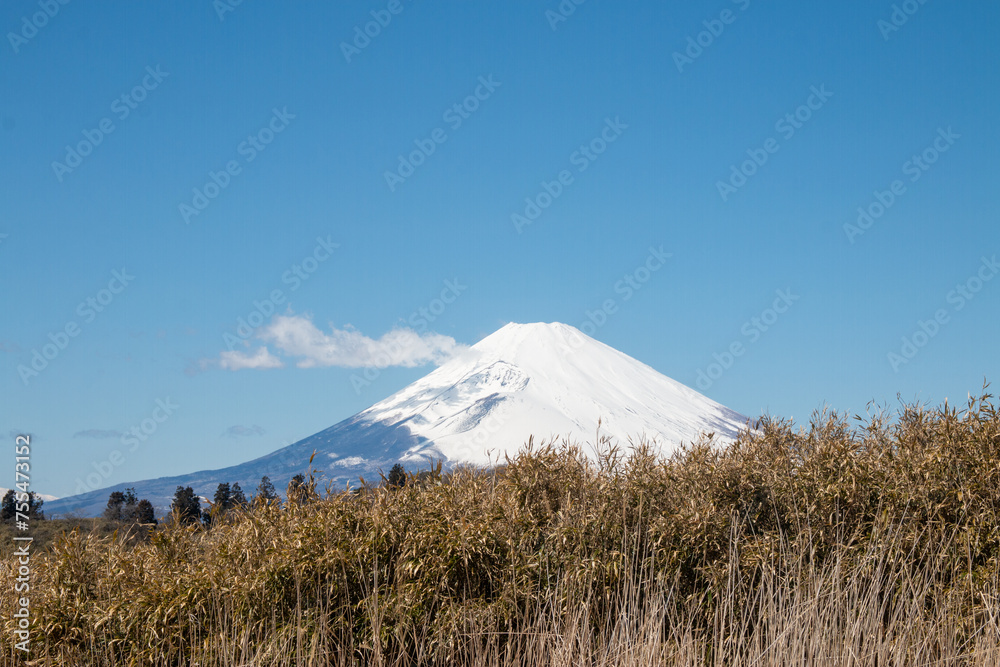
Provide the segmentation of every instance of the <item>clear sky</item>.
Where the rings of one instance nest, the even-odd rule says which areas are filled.
[[[11,0],[0,9],[0,133],[2,324],[0,331],[0,432],[33,434],[33,489],[68,496],[95,470],[107,484],[234,464],[276,449],[346,418],[422,376],[457,346],[472,344],[508,322],[565,321],[749,417],[765,412],[803,422],[821,406],[862,414],[870,402],[963,400],[997,375],[1000,301],[998,207],[1000,8],[996,3],[720,0],[695,3],[641,1],[433,2],[427,0],[273,3],[260,0],[166,3]]]

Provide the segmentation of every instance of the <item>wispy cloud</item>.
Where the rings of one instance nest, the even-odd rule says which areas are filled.
[[[249,426],[239,425],[235,425],[228,428],[222,435],[222,437],[230,438],[249,437],[263,435],[267,432],[262,427],[255,425]]]
[[[112,439],[117,439],[123,436],[123,432],[115,430],[91,429],[76,432],[72,437],[77,438]]]
[[[265,347],[259,347],[256,352],[252,354],[248,354],[238,351],[223,351],[220,356],[219,366],[226,370],[259,369],[265,369],[280,368],[284,366],[283,362],[278,358],[271,354],[269,350]]]
[[[298,358],[296,365],[301,368],[332,366],[353,368],[398,366],[411,367],[432,363],[441,364],[462,348],[453,338],[435,333],[420,333],[408,328],[395,329],[375,340],[352,328],[339,329],[333,328],[328,335],[316,327],[308,316],[278,315],[259,334],[260,339],[271,343],[285,355]]]
[[[332,327],[328,333],[318,328],[308,316],[290,314],[277,316],[256,332],[256,338],[269,345],[258,347],[255,352],[223,351],[217,362],[205,360],[199,362],[202,369],[216,363],[221,369],[229,370],[278,368],[284,366],[281,357],[287,358],[300,368],[331,367],[354,368],[384,368],[392,366],[414,367],[431,363],[439,365],[466,348],[451,337],[434,333],[421,333],[409,328],[396,328],[376,339],[367,336],[350,326],[340,329]]]

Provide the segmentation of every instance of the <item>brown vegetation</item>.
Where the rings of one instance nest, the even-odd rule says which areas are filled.
[[[1000,665],[1000,419],[987,394],[963,410],[908,407],[891,419],[880,413],[853,426],[840,414],[815,415],[808,429],[795,430],[787,421],[767,420],[725,449],[698,442],[664,460],[642,443],[625,453],[604,442],[596,460],[570,445],[532,447],[495,471],[461,470],[409,478],[406,484],[319,496],[311,484],[300,489],[298,502],[257,504],[211,527],[164,525],[145,543],[74,531],[32,564],[33,658],[46,665],[618,665]],[[12,574],[0,571],[0,607],[12,609]],[[15,662],[10,623],[5,617],[3,662]]]

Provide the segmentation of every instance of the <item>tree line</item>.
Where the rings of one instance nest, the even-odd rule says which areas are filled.
[[[177,486],[171,506],[171,514],[181,523],[187,525],[200,523],[211,525],[233,510],[244,509],[255,503],[268,504],[274,502],[280,503],[280,499],[268,475],[264,475],[255,492],[248,501],[239,483],[220,483],[217,487],[213,498],[207,508],[202,508],[202,501],[191,486]],[[299,473],[290,480],[287,490],[288,502],[301,502],[305,499],[307,486],[306,475]]]
[[[268,475],[264,475],[249,501],[238,482],[230,483],[219,483],[207,507],[202,508],[202,499],[191,486],[177,486],[170,506],[170,515],[183,525],[203,524],[212,525],[233,510],[244,509],[255,503],[281,502],[276,490]],[[138,499],[134,488],[129,488],[124,491],[115,491],[110,494],[103,517],[111,521],[152,525],[157,525],[153,505],[146,499]],[[304,503],[313,493],[311,475],[309,481],[301,472],[291,479],[287,488],[288,502]],[[398,462],[382,480],[389,487],[401,487],[407,484],[407,472]],[[36,506],[40,507],[42,501],[38,498]],[[4,497],[4,509],[8,502]]]

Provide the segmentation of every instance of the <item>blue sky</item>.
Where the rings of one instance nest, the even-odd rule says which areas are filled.
[[[410,0],[337,3],[98,3],[13,0],[0,9],[0,130],[2,326],[0,333],[0,431],[33,433],[33,487],[48,494],[71,495],[90,472],[101,474],[102,485],[228,465],[266,453],[348,417],[431,370],[454,346],[471,344],[508,322],[565,321],[747,416],[767,413],[803,421],[822,405],[863,414],[869,401],[960,401],[997,375],[1000,290],[993,259],[1000,250],[996,202],[1000,6],[992,3],[847,2],[811,4],[749,0],[684,3],[585,1],[434,3]],[[393,350],[390,367],[364,373],[386,348]],[[671,255],[656,272],[643,267],[655,251]],[[257,324],[245,341],[239,334],[240,318]]]

